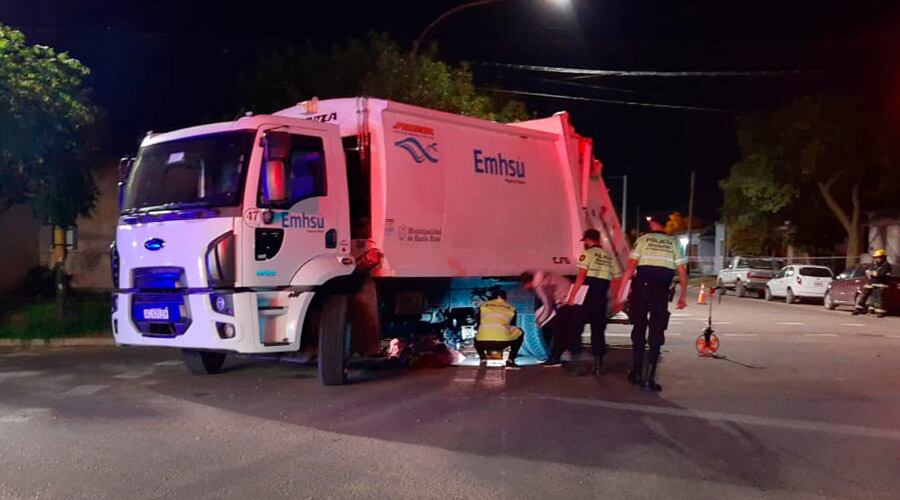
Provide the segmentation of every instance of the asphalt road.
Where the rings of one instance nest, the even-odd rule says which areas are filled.
[[[692,345],[705,320],[706,309],[695,305],[673,316],[660,377],[665,391],[656,395],[630,387],[624,379],[629,356],[625,326],[610,326],[610,370],[601,377],[568,377],[560,369],[529,367],[517,372],[467,367],[403,372],[366,364],[353,372],[354,384],[343,387],[320,387],[312,367],[233,359],[226,374],[202,377],[189,375],[180,364],[177,353],[170,350],[95,348],[0,353],[0,498],[599,498],[898,498],[900,476],[900,318],[857,317],[811,305],[791,305],[728,297],[714,308],[714,325],[722,341],[719,359],[698,358]]]

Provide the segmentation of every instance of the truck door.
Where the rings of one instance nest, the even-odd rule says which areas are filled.
[[[276,127],[260,137],[264,149],[258,177],[249,179],[248,190],[256,192],[251,203],[245,203],[244,220],[246,229],[242,237],[243,256],[242,260],[243,282],[246,286],[288,286],[297,271],[306,264],[323,257],[349,255],[349,225],[346,174],[343,152],[337,127],[310,121],[308,126]],[[277,169],[266,169],[267,154],[280,156]],[[265,152],[270,149],[266,141],[274,141],[274,134],[280,142],[278,153]],[[284,191],[275,198],[269,190]]]

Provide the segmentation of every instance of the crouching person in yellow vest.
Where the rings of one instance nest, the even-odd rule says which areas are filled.
[[[494,290],[491,294],[491,299],[481,305],[479,311],[479,322],[474,343],[482,365],[486,364],[488,351],[501,351],[510,347],[510,353],[505,366],[509,369],[519,369],[515,361],[524,339],[523,331],[514,325],[517,311],[506,300],[506,293],[502,290]]]

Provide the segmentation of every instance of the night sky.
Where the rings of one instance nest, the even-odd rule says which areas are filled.
[[[445,60],[472,62],[480,86],[541,93],[625,101],[714,108],[722,111],[670,109],[536,97],[523,98],[531,110],[541,116],[560,110],[570,111],[580,132],[595,138],[608,175],[629,174],[631,221],[638,202],[644,211],[686,210],[690,171],[698,172],[698,214],[708,220],[715,218],[720,199],[716,183],[739,157],[733,134],[737,110],[767,110],[806,93],[852,91],[895,107],[900,96],[900,10],[890,2],[771,2],[691,1],[573,1],[563,10],[548,0],[508,0],[455,15],[432,34]],[[407,44],[437,15],[459,2],[244,2],[241,9],[218,3],[159,0],[154,2],[1,0],[0,22],[22,29],[30,41],[67,51],[90,67],[95,100],[106,112],[104,154],[117,157],[134,151],[145,130],[161,131],[235,116],[243,107],[236,96],[235,81],[266,44],[313,44],[325,48],[350,36],[362,36],[369,31],[382,31]],[[791,73],[748,77],[608,77],[572,80],[565,76],[498,68],[491,62],[599,69],[677,71],[779,70]],[[618,197],[618,180],[609,183]]]

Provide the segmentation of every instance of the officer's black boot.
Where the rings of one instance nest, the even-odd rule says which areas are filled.
[[[635,353],[633,356],[632,366],[628,373],[627,380],[631,383],[635,385],[640,385],[642,381],[643,357],[642,351],[640,354]]]
[[[601,353],[601,355],[595,355],[594,358],[593,374],[599,375],[602,374],[603,361],[604,357]]]
[[[654,361],[655,362],[648,362],[645,371],[645,376],[644,381],[642,385],[643,388],[651,391],[658,392],[662,390],[662,386],[655,382],[655,378],[657,367],[658,362]]]
[[[656,392],[662,391],[662,387],[656,383],[655,378],[660,353],[658,348],[651,347],[648,358],[649,358],[644,368],[644,375],[642,388]]]

